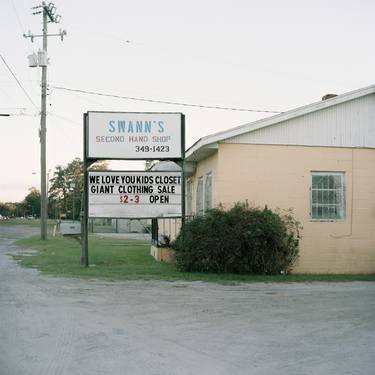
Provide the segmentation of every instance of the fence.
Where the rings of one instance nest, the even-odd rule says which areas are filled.
[[[167,243],[170,241],[174,241],[179,233],[182,225],[182,218],[158,218],[160,219],[142,220],[133,219],[136,224],[137,229],[136,232],[141,233],[150,233],[152,242],[156,246]],[[123,219],[89,219],[89,232],[94,233],[125,233],[134,232],[134,230],[128,228],[135,228],[130,225],[120,225],[119,221]],[[186,221],[192,220],[193,216],[186,216]]]
[[[182,218],[162,218],[158,219],[153,219],[152,226],[152,244],[159,245],[170,241],[174,241],[179,233],[182,225]],[[193,216],[186,216],[185,221],[193,220]]]

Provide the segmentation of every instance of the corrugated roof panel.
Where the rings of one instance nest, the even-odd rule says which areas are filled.
[[[314,112],[252,131],[220,141],[224,143],[248,143],[271,144],[287,144],[317,146],[358,147],[375,148],[375,95],[371,94],[340,104],[333,106]]]

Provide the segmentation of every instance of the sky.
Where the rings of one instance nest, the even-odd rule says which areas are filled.
[[[88,111],[143,112],[183,112],[186,116],[186,142],[188,147],[204,136],[267,117],[270,113],[206,109],[102,97],[64,90],[60,88],[100,92],[114,95],[216,106],[242,108],[269,111],[284,111],[318,101],[327,93],[340,94],[375,84],[375,51],[373,47],[375,2],[371,0],[283,0],[233,0],[145,1],[114,0],[107,2],[80,0],[56,0],[57,13],[61,15],[61,23],[48,25],[48,32],[55,35],[65,28],[67,35],[62,42],[57,36],[48,37],[48,64],[47,169],[52,177],[56,165],[65,165],[77,157],[83,157],[83,113]],[[32,8],[42,3],[28,0],[0,0],[1,23],[0,54],[8,66],[0,58],[0,113],[10,113],[9,117],[0,117],[0,154],[3,165],[0,177],[0,202],[22,201],[31,186],[40,187],[40,145],[38,135],[40,124],[41,69],[28,67],[27,56],[42,47],[42,38],[35,38],[34,43],[23,37],[23,33],[42,34],[42,15],[32,15]],[[143,169],[143,163],[112,162],[111,169]]]

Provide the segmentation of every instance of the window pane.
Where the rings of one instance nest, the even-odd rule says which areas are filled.
[[[336,190],[336,197],[335,202],[336,204],[340,204],[343,200],[343,196],[342,192],[343,194],[342,190]]]
[[[318,203],[318,192],[317,190],[313,190],[312,193],[312,201],[313,205],[314,203]]]
[[[330,190],[328,193],[328,201],[330,204],[335,203],[335,192],[334,190]]]
[[[312,186],[316,188],[321,188],[322,186],[323,181],[324,177],[325,176],[316,175],[314,176],[313,177],[313,184]]]
[[[335,206],[333,206],[329,208],[329,218],[333,219],[336,218],[336,214],[335,210],[336,212]]]
[[[342,186],[342,180],[343,180],[341,175],[337,175],[333,176],[334,180],[334,184],[335,188],[343,187]]]
[[[318,176],[312,176],[312,187],[313,189],[318,187]]]
[[[311,210],[311,219],[326,220],[343,219],[345,216],[345,200],[343,183],[344,183],[344,173],[328,173],[326,174],[321,173],[317,174],[312,174]]]
[[[322,208],[320,205],[318,208],[318,218],[322,218]]]
[[[328,176],[329,184],[329,189],[333,189],[335,186],[334,180],[334,176]]]

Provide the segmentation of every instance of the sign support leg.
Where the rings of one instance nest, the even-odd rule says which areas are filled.
[[[88,245],[88,220],[89,212],[88,214],[89,205],[88,199],[89,195],[88,188],[88,168],[97,160],[87,160],[87,148],[86,150],[87,143],[87,137],[88,115],[84,113],[84,124],[83,128],[84,132],[83,157],[83,186],[84,190],[83,197],[83,211],[81,227],[82,229],[81,239],[82,237],[81,246],[81,264],[87,268],[89,264]]]
[[[82,224],[82,245],[81,260],[81,264],[87,267],[89,263],[88,254],[88,173],[87,168],[88,170],[89,165],[85,157],[84,162],[84,198]]]

